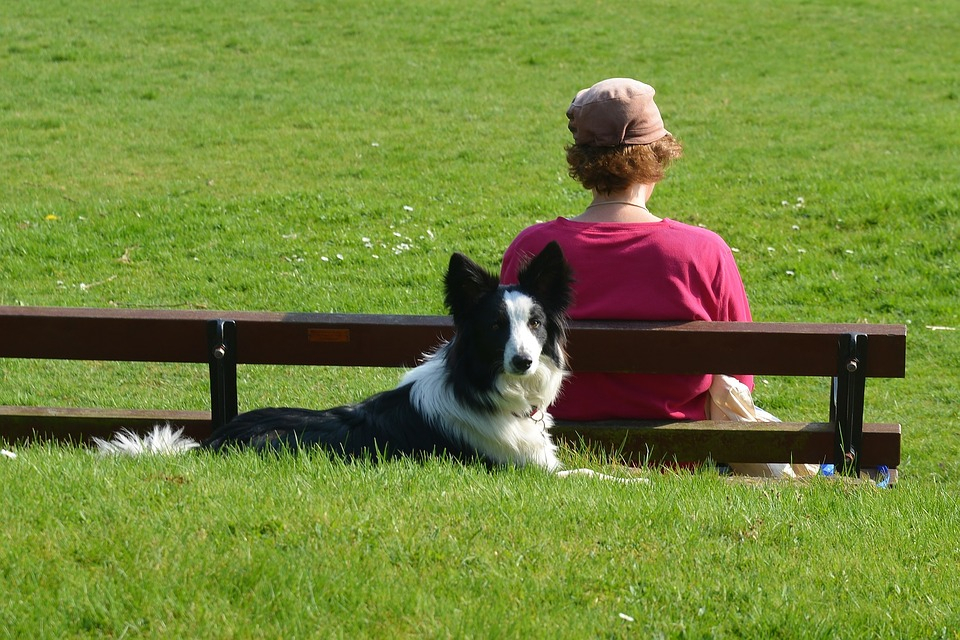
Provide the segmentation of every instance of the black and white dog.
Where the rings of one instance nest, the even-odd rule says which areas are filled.
[[[377,459],[384,457],[446,455],[465,460],[480,460],[490,464],[535,465],[555,472],[560,466],[549,431],[553,421],[547,410],[560,391],[565,371],[566,310],[571,301],[572,272],[558,244],[552,242],[520,271],[517,285],[507,286],[461,253],[452,254],[445,280],[445,300],[454,320],[455,336],[427,357],[424,363],[406,373],[397,387],[356,404],[318,411],[292,408],[267,408],[240,414],[201,444],[181,436],[170,427],[159,427],[146,438],[123,432],[110,441],[97,441],[102,452],[113,453],[137,453],[246,446],[262,449],[320,447],[339,455]]]

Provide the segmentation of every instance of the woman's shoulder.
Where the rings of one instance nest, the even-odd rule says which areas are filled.
[[[560,228],[564,220],[563,217],[548,221],[538,222],[525,228],[518,233],[504,252],[501,268],[501,280],[505,283],[514,283],[521,265],[541,251],[550,241],[558,241],[563,247],[566,243],[567,236]]]
[[[680,221],[670,218],[664,218],[664,221],[670,229],[677,233],[686,234],[695,237],[721,238],[718,233],[702,225],[696,225]]]
[[[665,227],[676,241],[693,243],[698,245],[707,246],[713,246],[729,250],[729,246],[721,235],[717,232],[702,226],[685,223],[672,219],[664,219]]]
[[[547,233],[555,233],[560,229],[564,228],[570,222],[565,218],[559,217],[551,220],[539,221],[526,227],[517,235],[517,238],[528,237],[533,236],[533,237]]]
[[[510,245],[512,249],[522,248],[527,250],[531,247],[535,247],[537,252],[549,241],[564,237],[566,234],[564,230],[566,221],[563,217],[552,220],[538,222],[523,229],[516,235]]]

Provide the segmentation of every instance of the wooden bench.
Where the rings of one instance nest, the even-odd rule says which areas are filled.
[[[832,379],[822,421],[765,423],[619,421],[588,423],[558,422],[554,433],[559,439],[598,447],[631,461],[655,459],[814,463],[831,462],[853,474],[862,467],[899,467],[901,426],[897,423],[863,424],[865,379],[905,377],[906,328],[900,325],[768,323],[572,321],[568,350],[573,370],[681,374],[713,373],[825,377]],[[0,307],[0,358],[208,363],[211,387],[211,411],[130,410],[0,406],[0,440],[17,441],[33,438],[84,441],[93,436],[106,437],[120,427],[142,432],[161,420],[184,427],[187,434],[201,439],[216,425],[237,413],[236,366],[246,364],[414,367],[421,354],[452,334],[452,321],[446,316],[379,315],[62,308]]]

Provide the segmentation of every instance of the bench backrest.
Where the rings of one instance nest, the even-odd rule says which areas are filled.
[[[52,359],[204,363],[211,359],[207,339],[208,321],[224,318],[236,321],[238,364],[383,366],[415,366],[421,355],[452,335],[452,322],[448,316],[383,315],[66,308],[0,307],[0,357]],[[696,374],[711,373],[816,376],[837,375],[837,340],[842,334],[859,333],[868,336],[870,344],[865,376],[901,378],[905,375],[905,327],[901,325],[704,322],[571,321],[568,350],[571,369],[578,371],[607,371],[661,374]]]

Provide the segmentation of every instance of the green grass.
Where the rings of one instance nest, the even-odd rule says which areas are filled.
[[[494,269],[513,234],[535,220],[576,213],[588,199],[564,174],[565,108],[576,91],[604,77],[629,74],[654,84],[667,126],[686,143],[686,154],[650,201],[655,213],[718,230],[735,249],[756,319],[908,324],[907,379],[868,383],[867,420],[903,422],[905,448],[899,489],[885,492],[839,484],[744,486],[703,474],[658,477],[645,487],[552,481],[534,472],[482,472],[445,464],[343,467],[310,457],[300,461],[205,457],[131,463],[100,460],[70,449],[27,447],[16,460],[0,459],[2,560],[1,636],[406,636],[956,637],[956,511],[949,497],[960,489],[960,332],[927,327],[960,327],[957,241],[960,236],[960,91],[953,2],[938,0],[915,6],[883,2],[608,2],[566,6],[543,2],[176,2],[62,2],[0,3],[0,304],[406,313],[442,313],[440,277],[455,249]],[[0,404],[204,408],[204,367],[6,361],[0,367]],[[396,371],[245,367],[239,383],[243,408],[280,403],[314,406],[353,400],[394,383]],[[826,416],[825,382],[771,378],[758,383],[759,404],[790,420]]]
[[[22,495],[5,492],[0,506],[7,519],[0,554],[4,582],[18,587],[0,606],[10,636],[329,637],[772,637],[890,637],[950,637],[960,622],[956,572],[941,572],[960,561],[953,533],[936,532],[960,515],[960,508],[942,485],[908,483],[892,492],[821,479],[808,484],[734,484],[711,473],[654,476],[650,484],[623,485],[583,479],[560,481],[537,470],[488,471],[444,462],[344,465],[321,456],[197,455],[174,460],[103,460],[78,450],[33,448],[21,456],[15,478]]]

